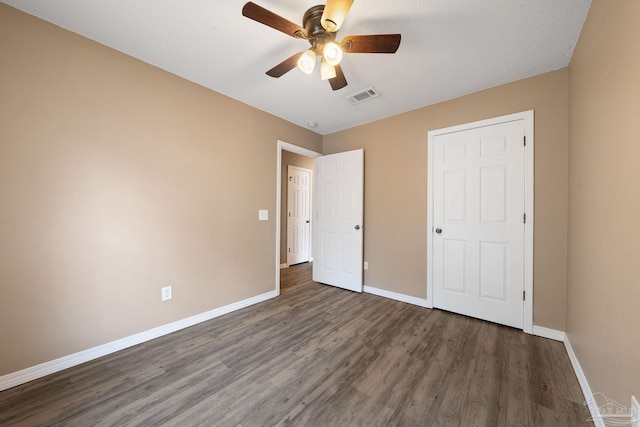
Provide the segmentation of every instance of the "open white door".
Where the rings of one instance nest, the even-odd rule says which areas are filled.
[[[352,151],[319,157],[314,160],[314,170],[315,176],[313,194],[314,199],[313,208],[314,227],[313,250],[314,255],[313,274],[314,281],[339,287],[356,292],[363,292],[363,182],[364,153],[361,149]]]

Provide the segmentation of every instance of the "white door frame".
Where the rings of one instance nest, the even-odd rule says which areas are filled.
[[[433,271],[431,267],[434,253],[433,246],[433,211],[434,207],[433,168],[433,141],[435,136],[445,134],[517,120],[524,120],[526,144],[525,149],[525,209],[526,217],[524,243],[524,288],[526,296],[524,303],[524,332],[533,334],[533,243],[534,221],[534,110],[521,112],[432,131],[428,131],[428,144],[427,221],[427,305],[433,308]]]
[[[278,139],[277,144],[276,187],[276,213],[275,217],[276,221],[276,239],[275,262],[275,274],[276,294],[280,296],[280,248],[282,212],[281,211],[281,197],[282,175],[281,171],[282,163],[282,151],[288,151],[297,154],[313,158],[321,157],[323,154],[279,140]]]

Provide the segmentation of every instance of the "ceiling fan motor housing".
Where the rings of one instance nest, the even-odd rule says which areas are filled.
[[[325,5],[318,5],[312,7],[306,11],[303,17],[303,26],[307,36],[306,38],[315,49],[320,53],[325,43],[336,40],[336,33],[326,31],[321,24],[321,20]]]

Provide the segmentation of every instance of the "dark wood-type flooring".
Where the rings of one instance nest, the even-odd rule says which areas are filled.
[[[0,425],[21,426],[53,425],[76,426],[278,426],[556,426],[591,425],[582,394],[562,343],[528,335],[514,329],[442,311],[426,309],[368,294],[358,294],[311,282],[308,263],[282,270],[282,296],[0,393]]]

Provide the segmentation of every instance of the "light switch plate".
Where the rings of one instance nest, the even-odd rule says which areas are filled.
[[[267,221],[268,219],[268,210],[259,210],[259,221]]]

